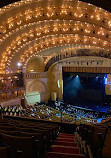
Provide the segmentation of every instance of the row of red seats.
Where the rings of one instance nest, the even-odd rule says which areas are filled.
[[[48,147],[56,137],[58,135],[59,131],[59,126],[54,124],[48,123],[43,123],[31,121],[26,121],[28,120],[23,121],[23,120],[4,119],[0,121],[0,158],[36,158],[41,157],[41,155],[46,148],[48,148]]]
[[[88,152],[89,153],[89,157],[92,158],[111,158],[111,149],[110,151],[111,145],[111,126],[103,125],[81,125],[77,127],[77,132],[75,132],[76,137],[78,141],[79,141],[81,146],[84,148],[85,152]]]

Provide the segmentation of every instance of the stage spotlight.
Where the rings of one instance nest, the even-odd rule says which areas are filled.
[[[95,80],[98,81],[98,76],[96,76]]]
[[[105,86],[107,83],[107,78],[105,78]]]
[[[104,81],[105,85],[108,83],[107,78],[107,76],[104,76]]]
[[[76,77],[79,77],[77,74]]]

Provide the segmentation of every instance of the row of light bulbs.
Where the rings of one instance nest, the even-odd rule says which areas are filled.
[[[92,45],[97,45],[99,41],[100,44],[101,42],[101,46],[102,44],[104,48],[105,47],[107,43],[106,42],[106,41],[96,39],[98,38],[85,36],[80,35],[80,36],[76,34],[77,35],[70,34],[72,35],[63,35],[61,34],[60,36],[56,35],[49,36],[46,38],[47,37],[43,38],[45,37],[41,38],[44,39],[40,42],[36,42],[39,44],[33,46],[29,48],[24,53],[21,57],[20,59],[22,60],[19,62],[24,62],[26,59],[27,58],[32,54],[33,54],[33,50],[35,49],[36,53],[38,50],[38,52],[44,48],[45,45],[45,48],[56,45],[60,45],[64,43],[64,41],[68,44],[72,41],[76,43],[76,42],[79,43],[81,42],[85,44],[88,43],[90,43]],[[9,59],[4,57],[4,61],[6,62],[7,60],[7,65],[10,65],[12,57],[9,57]]]
[[[69,48],[65,49],[61,49],[66,45],[61,45],[62,47],[60,49],[61,53],[64,54],[62,53],[70,50],[71,51],[72,50],[84,48],[85,49],[94,48],[91,46],[85,45],[81,45],[75,44],[77,45],[72,46],[74,45],[67,45],[65,46]],[[23,68],[26,68],[27,64],[30,59],[34,57],[39,57],[37,56],[42,57],[42,55],[38,55],[36,51],[35,53],[33,50],[33,54],[30,56],[29,57],[25,62],[24,60]],[[54,53],[48,56],[44,56],[47,57],[44,62],[45,65],[52,57],[53,57],[57,55],[58,54]],[[45,50],[50,51],[48,50],[52,48],[46,48],[48,49],[44,49],[38,52],[40,53]],[[100,49],[100,47],[93,47],[96,49]]]
[[[84,2],[77,2],[77,5],[73,6],[69,5],[71,6],[66,5],[66,2],[63,3],[65,4],[59,7],[61,8],[56,8],[55,6],[48,6],[47,9],[42,7],[38,7],[33,11],[30,9],[25,11],[25,14],[26,20],[30,20],[33,16],[34,18],[34,13],[36,13],[35,15],[38,19],[38,16],[43,16],[43,14],[40,14],[44,12],[44,10],[47,10],[46,16],[50,17],[51,19],[51,16],[55,15],[55,11],[58,15],[61,14],[68,14],[70,10],[73,13],[70,13],[76,17],[76,18],[80,16],[81,17],[83,17],[83,15],[87,15],[89,19],[89,15],[85,13],[88,11],[88,10],[91,5],[92,10],[90,18],[94,20],[93,21],[95,24],[94,17],[95,19],[95,16],[97,21],[103,19],[104,19],[105,16],[107,22],[106,23],[108,23],[108,27],[111,27],[110,13],[107,12],[100,8],[97,8],[92,5],[83,3]],[[6,35],[8,36],[8,34],[6,34],[6,30],[5,28],[8,23],[8,27],[9,25],[8,31],[14,28],[16,22],[17,19],[18,24],[16,25],[21,25],[23,21],[24,22],[23,18],[21,21],[20,19],[24,17],[24,15],[20,13],[16,15],[14,19],[14,17],[9,18],[3,25],[5,26],[1,26],[1,28],[5,34]],[[2,66],[5,67],[5,62],[10,61],[11,61],[13,54],[14,53],[10,50],[17,52],[16,49],[16,45],[15,43],[13,44],[12,42],[11,47],[7,48],[3,55],[3,59],[1,63]],[[10,5],[8,6],[3,8],[3,9],[0,9],[0,13],[5,11],[11,7],[15,7],[18,3],[14,3],[16,4]],[[20,46],[21,49],[23,47],[20,45],[24,42],[27,42],[27,38],[25,36],[23,39],[23,42],[20,40],[18,40],[18,46]],[[106,33],[103,28],[96,33],[99,35],[100,35],[104,36]],[[84,32],[88,34],[89,33],[91,32],[90,29],[85,29]],[[104,41],[103,46],[104,47],[107,45],[109,45],[107,41]],[[87,43],[88,41],[88,39],[86,37],[84,40],[84,43]],[[79,27],[75,27],[74,30],[74,31],[78,31],[79,29]],[[66,26],[66,28],[63,28],[63,32],[68,31]],[[32,33],[30,33],[30,37],[33,38],[34,36],[34,34]],[[46,33],[50,32],[49,31],[46,27],[45,32]],[[93,41],[93,44],[95,45],[98,43],[95,41]],[[55,45],[56,43],[56,41],[52,41],[54,42],[51,44]],[[32,1],[26,1],[25,4],[26,4]],[[38,33],[37,36],[40,36],[41,34],[42,33]],[[39,47],[44,48],[43,44]],[[70,39],[68,39],[67,41],[69,44],[70,40]],[[75,42],[79,41],[77,40],[79,39],[75,39]],[[56,28],[55,31],[57,31],[59,30],[55,27]],[[60,40],[61,45],[62,44],[62,40]],[[31,55],[33,52],[34,51],[31,51]],[[21,5],[21,2],[18,4]],[[76,9],[77,11],[77,12],[75,11]],[[86,19],[85,19],[86,21],[88,20]],[[9,55],[12,54],[12,56]],[[83,6],[86,5],[85,7]],[[58,9],[60,10],[59,12]],[[104,25],[105,28],[105,23]],[[70,0],[69,2],[71,2]],[[62,25],[61,27],[63,27]],[[7,56],[8,54],[8,58]],[[57,13],[56,11],[57,10]],[[15,19],[16,17],[16,20]],[[12,46],[12,49],[11,48]],[[5,8],[5,10],[4,9]]]
[[[77,47],[76,46],[69,45],[68,48],[65,48],[61,50],[61,52],[59,54],[55,54],[55,53],[52,56],[49,56],[49,58],[47,58],[47,60],[45,61],[45,64],[47,64],[51,58],[53,58],[54,56],[58,56],[58,55],[60,56],[60,55],[66,55],[66,52],[71,54],[72,51],[74,53],[75,52],[75,54],[77,54],[77,50],[80,50],[80,49],[90,49],[90,48],[93,48],[91,46],[88,46],[88,45],[84,45],[81,47],[81,46],[77,46]],[[95,52],[96,51],[97,54],[101,51],[105,54],[109,52],[107,50],[101,49],[97,47],[97,48],[96,47],[95,48],[90,50],[89,55],[92,55],[92,52]],[[82,48],[83,47],[83,48]]]
[[[61,48],[60,51],[60,52],[58,55],[60,55],[60,54],[63,55],[67,52],[75,51],[79,49],[88,49],[92,48],[91,51],[92,49],[96,50],[100,50],[100,47],[95,47],[88,45],[77,45],[79,44],[72,45],[68,44],[70,45],[67,45]],[[52,54],[52,55],[47,58],[44,62],[46,64],[47,64],[49,60],[53,57],[57,55],[57,54],[55,53]],[[106,51],[107,53],[107,50],[103,50]],[[64,49],[64,47],[65,47],[65,48]]]
[[[8,5],[3,7],[4,8],[0,8],[0,12],[1,14],[2,10],[7,9],[11,9],[11,7],[14,7],[20,5],[22,6],[24,4],[29,4],[29,2],[34,2],[36,1],[34,0],[20,0],[22,1],[12,3]],[[91,4],[89,3],[84,3],[80,1],[76,0],[74,1],[75,0],[70,0],[64,1],[62,0],[63,4],[62,4],[61,8],[64,8],[67,1],[68,3],[73,1],[74,4],[75,1],[75,5],[77,5],[79,7],[84,5],[85,6],[91,6],[96,7]],[[98,9],[100,10],[98,11],[104,10],[101,8],[95,7]],[[40,2],[38,3],[42,2],[42,0],[38,0],[36,2]],[[52,2],[50,1],[48,1],[51,6]],[[68,8],[71,8],[73,6],[69,5]],[[49,9],[50,9],[50,6],[46,7]]]
[[[25,58],[29,58],[30,56],[29,55],[32,55],[34,52],[33,52],[34,50],[32,51],[32,49],[31,49],[31,54],[28,54],[28,52],[25,57]],[[10,58],[10,60],[8,61],[7,66],[10,66],[11,60],[12,58]],[[23,62],[25,62],[25,60],[23,59]],[[36,54],[37,52],[35,53]],[[53,57],[51,56],[51,57]],[[36,51],[36,50],[35,51]]]
[[[69,48],[61,49],[61,55],[62,55],[67,52],[75,51],[75,49],[78,50],[79,49],[83,49],[81,48],[86,49],[88,49],[93,48],[92,46],[88,45],[79,45],[75,44],[77,45],[72,46],[74,45],[67,45],[65,46]],[[24,61],[24,63],[25,64],[21,63],[23,67],[23,69],[26,69],[27,64],[30,59],[34,57],[42,57],[42,55],[38,55],[36,51],[35,53],[33,49],[33,54],[28,57],[27,60]],[[53,54],[49,56],[47,56],[47,58],[44,62],[44,64],[47,64],[49,60],[53,57],[57,55],[55,52],[54,54]],[[93,50],[97,49],[95,50],[98,51],[102,50],[103,53],[104,51],[104,55],[106,51],[107,52],[109,51],[104,49],[105,48],[101,49],[99,48],[101,47],[94,47],[94,49]],[[14,73],[12,72],[6,72],[9,73]],[[42,49],[39,53],[42,51],[43,51]],[[50,49],[49,47],[47,50],[47,52],[49,48]],[[7,68],[8,70],[8,67]]]
[[[46,25],[44,29],[44,27],[36,28],[35,31],[39,31],[40,32],[35,32],[32,30],[31,29],[28,33],[24,33],[20,36],[17,36],[16,39],[14,39],[10,45],[12,46],[12,48],[8,47],[7,47],[6,51],[3,55],[3,58],[5,59],[5,63],[8,59],[8,57],[6,57],[6,53],[7,54],[9,55],[13,53],[9,50],[11,49],[15,49],[16,46],[20,46],[22,43],[27,41],[28,39],[29,41],[29,37],[32,38],[36,35],[39,36],[41,35],[41,32],[45,30],[46,33],[49,32],[50,28],[48,24],[48,29]],[[87,33],[87,29],[88,31],[87,27],[90,28],[91,26],[87,23],[82,23],[79,21],[80,22],[75,22],[75,26],[73,23],[74,30],[78,28],[79,31],[81,29],[81,25],[86,28],[84,32]],[[66,27],[67,28],[71,26],[69,25],[73,25],[69,23],[70,24],[66,24],[65,22],[65,29],[63,24],[63,26],[62,28],[62,24],[59,23],[58,26],[56,23],[56,27],[55,27],[55,23],[52,27],[55,33],[55,28],[56,30],[57,31],[58,31],[60,26],[63,30],[63,31],[67,31]],[[103,28],[99,28],[100,31],[98,31],[98,34],[102,33],[100,32],[104,33],[104,29]],[[104,44],[106,45],[107,44],[107,40]],[[72,21],[70,22],[72,23]],[[5,53],[5,57],[4,55]],[[88,32],[89,34],[89,31]]]
[[[19,41],[20,40],[20,36],[16,38],[18,39],[15,40],[16,42],[18,40],[18,45],[21,44],[21,41]],[[8,53],[9,54],[12,52],[8,50],[7,49]],[[2,57],[7,59],[7,57],[4,56]],[[23,40],[24,42],[26,38],[24,38]],[[15,46],[12,45],[13,49]],[[26,35],[25,33],[24,35]]]
[[[77,40],[80,44],[79,40],[80,42],[80,36],[76,35],[71,35],[73,36],[69,35],[62,35],[62,37],[56,38],[57,37],[54,38],[53,36],[52,40],[49,39],[49,42],[48,40],[41,43],[41,45],[40,50],[42,46],[43,47],[44,44],[48,44],[47,45],[50,43],[51,40],[52,41],[52,45],[55,45],[59,39],[59,43],[57,43],[61,45],[62,43],[63,45],[64,39],[67,41],[68,44],[72,39],[75,39],[76,42]],[[35,45],[31,47],[27,50],[26,51],[21,57],[20,63],[21,62],[23,62],[27,59],[25,58],[30,56],[30,50],[32,50],[31,53],[32,55],[32,52],[37,52],[37,50],[34,50],[36,48],[37,49],[38,46],[39,48],[39,44]],[[85,36],[84,38],[83,36],[83,42],[86,41],[84,40],[88,38],[88,40],[94,40],[91,42],[95,44],[95,40],[98,40],[95,38],[89,38]],[[39,50],[38,51],[39,53]]]
[[[69,9],[73,9],[74,6],[78,7],[76,8],[78,9],[82,7],[83,7],[86,11],[88,7],[96,12],[101,13],[101,12],[108,15],[109,13],[106,11],[103,10],[105,9],[99,8],[89,3],[86,3],[76,0],[75,1],[71,0],[64,1],[62,0],[62,3],[61,8],[63,9],[67,8]],[[39,3],[43,1],[39,0],[38,1],[32,0],[21,0],[20,2],[16,2],[8,5],[2,8],[0,8],[0,14],[4,14],[2,13],[9,10],[10,9],[11,11],[11,8],[21,6],[23,7],[24,4],[30,4],[32,2],[38,3],[33,5],[37,6],[35,5],[39,6],[41,6],[42,3]],[[55,8],[54,4],[56,3],[54,1],[46,1],[46,3],[48,2],[49,5],[47,7],[48,10],[52,10],[51,9],[53,5],[53,8]],[[38,9],[37,7],[36,11]],[[38,7],[40,8],[42,7]],[[61,4],[61,1],[60,2]]]
[[[14,28],[15,25],[16,27],[20,25],[26,21],[32,20],[33,17],[38,18],[38,17],[46,15],[49,19],[50,18],[55,15],[55,13],[59,15],[64,14],[68,14],[68,13],[72,15],[73,16],[75,16],[75,18],[81,18],[85,16],[86,16],[92,20],[93,20],[93,24],[94,22],[96,25],[95,20],[97,21],[101,21],[100,20],[104,19],[104,24],[102,24],[104,28],[105,27],[109,27],[110,30],[111,26],[110,13],[106,13],[104,9],[102,12],[101,12],[97,10],[98,8],[95,10],[95,9],[91,11],[90,10],[91,14],[92,15],[88,15],[87,11],[87,7],[86,9],[81,7],[70,7],[70,8],[66,6],[62,7],[60,5],[60,9],[59,7],[48,7],[44,8],[40,7],[36,8],[33,12],[31,9],[24,11],[26,13],[22,14],[24,13],[17,13],[15,17],[11,17],[5,21],[3,23],[0,27],[1,28],[1,32],[4,33],[5,33]],[[45,9],[45,13],[43,12]],[[88,20],[86,19],[85,19],[86,21]],[[58,17],[59,19],[59,16]],[[46,17],[45,18],[46,20]]]
[[[62,48],[61,51],[61,53],[75,51],[73,50],[80,49],[90,49],[91,47],[91,50],[101,50],[99,49],[106,51],[106,52],[111,50],[106,50],[103,48],[93,46],[87,45],[67,45],[67,46]]]
[[[90,24],[86,22],[77,21],[69,20],[58,20],[58,19],[56,20],[47,20],[35,22],[30,23],[26,25],[20,26],[20,27],[13,30],[11,30],[7,33],[5,33],[5,34],[1,36],[0,41],[1,42],[2,42],[8,37],[14,33],[15,33],[22,29],[26,29],[24,28],[29,27],[36,25],[44,25],[42,26],[46,25],[46,29],[45,30],[47,30],[47,28],[51,25],[55,27],[55,32],[57,29],[56,27],[60,27],[62,25],[66,26],[68,22],[69,21],[69,25],[77,27],[74,29],[74,31],[79,30],[78,26],[85,27],[83,26],[88,27],[89,25],[89,29],[95,29],[93,30],[97,29],[97,31],[96,31],[99,36],[100,34],[104,36],[106,34],[110,36],[111,32],[111,31],[109,31],[106,29],[102,27],[99,27],[93,24]],[[90,33],[91,31],[87,29],[83,31],[87,32],[85,33]],[[3,30],[2,26],[1,29]],[[53,30],[54,32],[54,29]]]

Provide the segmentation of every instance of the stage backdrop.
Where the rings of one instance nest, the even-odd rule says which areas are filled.
[[[88,73],[76,73],[64,72],[63,75],[63,98],[66,102],[74,104],[93,104],[97,105],[104,104],[109,101],[105,92],[105,90],[106,74]]]

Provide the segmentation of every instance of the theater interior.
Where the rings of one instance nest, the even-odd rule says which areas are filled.
[[[95,1],[89,0],[12,0],[1,0],[0,3],[0,158],[85,158],[111,158],[111,4],[110,0],[97,0]]]

